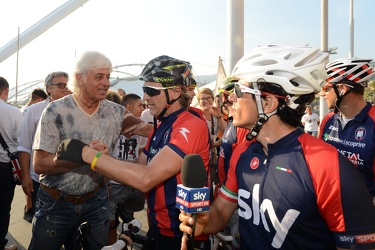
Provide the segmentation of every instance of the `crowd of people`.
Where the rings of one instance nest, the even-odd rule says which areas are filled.
[[[154,239],[153,249],[214,249],[209,236],[224,232],[233,235],[232,249],[375,249],[375,107],[364,99],[364,90],[368,82],[375,74],[370,59],[339,59],[328,63],[328,54],[310,46],[285,46],[274,44],[257,47],[242,57],[235,66],[231,74],[220,87],[217,96],[208,88],[197,89],[190,62],[163,55],[147,62],[140,75],[144,93],[142,97],[119,89],[110,91],[111,60],[103,54],[95,51],[86,51],[77,59],[72,75],[59,71],[49,73],[44,82],[45,89],[34,90],[27,105],[21,110],[7,103],[9,88],[8,81],[0,76],[0,135],[11,153],[17,153],[22,172],[22,186],[26,199],[24,219],[32,223],[32,237],[28,249],[76,249],[77,227],[84,222],[89,222],[92,236],[103,246],[112,244],[120,237],[117,233],[116,205],[122,202],[127,213],[131,215],[147,206],[148,228],[147,236]],[[184,156],[197,153],[202,159],[208,176],[204,185],[211,189],[210,210],[192,215],[176,208],[176,186],[182,183],[181,172]],[[2,143],[0,147],[0,178],[4,186],[0,190],[0,249],[17,250],[17,245],[7,246],[6,236],[9,225],[11,205],[16,185],[11,157]],[[318,94],[324,97],[331,112],[321,121],[313,111],[311,104]],[[200,108],[190,106],[195,95]]]

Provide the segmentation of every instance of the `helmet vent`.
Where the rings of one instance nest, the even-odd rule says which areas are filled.
[[[293,86],[298,87],[300,85],[298,83],[292,80],[289,81],[291,82]]]
[[[278,64],[278,62],[274,60],[262,60],[258,62],[256,62],[252,65],[255,66],[265,66],[269,65]]]

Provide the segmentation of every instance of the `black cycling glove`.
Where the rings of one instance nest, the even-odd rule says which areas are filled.
[[[82,153],[83,147],[87,145],[81,141],[76,139],[64,139],[60,144],[57,149],[56,155],[58,160],[65,160],[81,164],[87,164],[83,161],[82,157]]]

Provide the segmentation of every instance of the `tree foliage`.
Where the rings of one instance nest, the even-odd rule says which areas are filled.
[[[371,80],[373,81],[369,81],[368,84],[367,88],[365,88],[364,96],[365,96],[366,101],[370,102],[374,104],[375,102],[375,80]]]

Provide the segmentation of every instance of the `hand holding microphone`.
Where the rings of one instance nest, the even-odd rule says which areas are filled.
[[[204,186],[207,182],[207,175],[206,168],[200,155],[196,154],[191,154],[185,156],[182,166],[181,172],[181,176],[182,184],[177,185],[176,203],[176,207],[185,212],[192,215],[194,222],[192,229],[192,233],[188,237],[187,241],[188,249],[194,249],[194,239],[195,229],[196,225],[197,213],[208,211],[210,203],[209,198],[209,188]],[[184,215],[180,215],[180,217]]]

